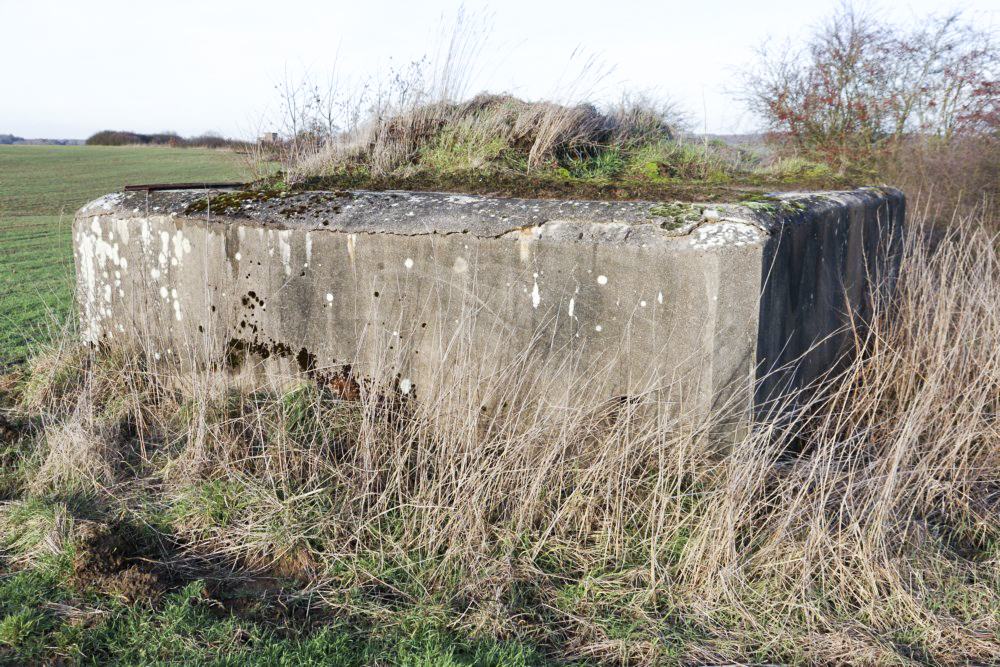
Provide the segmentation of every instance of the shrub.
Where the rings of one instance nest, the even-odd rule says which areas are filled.
[[[869,9],[862,9],[845,2],[827,19],[812,30],[801,47],[761,43],[756,61],[743,70],[738,95],[778,138],[786,140],[805,157],[825,162],[838,173],[873,174],[884,157],[895,157],[895,152],[914,137],[937,139],[946,145],[962,136],[979,136],[997,128],[997,110],[1000,106],[1000,46],[990,29],[958,12],[920,17],[914,28],[891,23]]]

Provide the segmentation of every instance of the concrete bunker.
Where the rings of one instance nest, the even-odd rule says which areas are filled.
[[[850,327],[868,319],[875,294],[893,289],[902,246],[905,202],[901,193],[884,187],[843,192],[770,194],[731,204],[530,200],[442,193],[347,191],[276,193],[230,190],[136,191],[107,195],[81,208],[74,221],[77,293],[84,340],[111,346],[141,342],[154,362],[189,372],[218,368],[263,382],[297,382],[304,375],[329,381],[347,370],[362,378],[389,371],[400,393],[432,401],[461,385],[485,411],[493,405],[484,377],[520,373],[537,361],[548,369],[537,385],[540,393],[590,386],[609,397],[635,394],[657,384],[674,383],[679,410],[703,417],[725,404],[741,421],[784,392],[806,387],[837,364],[854,347]]]

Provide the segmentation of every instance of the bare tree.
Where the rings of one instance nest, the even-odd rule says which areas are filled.
[[[756,62],[742,71],[738,96],[765,122],[769,130],[790,140],[799,151],[826,161],[841,172],[869,166],[887,152],[893,154],[907,137],[933,138],[947,142],[962,134],[996,127],[1000,82],[1000,45],[990,29],[978,26],[958,12],[922,17],[909,29],[892,23],[873,10],[844,2],[828,19],[814,27],[803,45],[784,44],[775,50],[769,41],[758,46]]]

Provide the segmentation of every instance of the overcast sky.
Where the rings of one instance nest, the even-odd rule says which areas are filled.
[[[453,25],[460,3],[444,0],[285,0],[174,0],[167,2],[92,0],[0,0],[0,132],[31,138],[85,138],[103,129],[143,132],[173,131],[188,137],[210,131],[230,137],[250,137],[269,127],[278,103],[274,84],[287,76],[297,81],[305,69],[321,80],[336,66],[344,78],[384,77],[391,67],[431,53],[443,26]],[[696,127],[721,134],[749,129],[738,104],[725,94],[735,68],[746,63],[764,36],[781,38],[798,36],[835,9],[836,0],[571,0],[505,0],[493,3],[465,2],[465,11],[489,30],[475,39],[483,45],[470,95],[482,90],[509,92],[530,100],[565,95],[589,56],[604,64],[590,72],[612,72],[583,86],[591,97],[613,96],[623,88],[648,91],[677,100],[689,113]],[[957,6],[986,26],[1000,29],[1000,8],[995,0],[970,0],[947,6],[939,0],[899,0],[876,5],[905,19]]]

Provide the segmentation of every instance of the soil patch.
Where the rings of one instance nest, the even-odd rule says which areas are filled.
[[[74,533],[73,585],[82,588],[91,588],[103,594],[120,597],[127,602],[155,603],[169,590],[177,587],[181,583],[174,579],[160,561],[165,554],[161,547],[125,523],[115,525],[94,521],[83,520],[79,522]]]
[[[111,523],[82,519],[77,521],[73,536],[74,555],[71,585],[79,589],[87,589],[134,604],[157,605],[166,593],[179,590],[192,581],[201,580],[206,583],[198,601],[219,618],[233,615],[241,619],[268,625],[281,633],[300,635],[329,622],[331,615],[299,594],[302,582],[279,576],[249,574],[194,559],[182,552],[182,544],[126,522]]]

